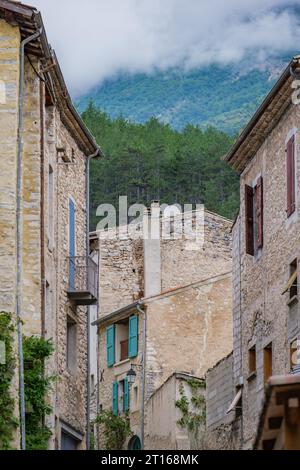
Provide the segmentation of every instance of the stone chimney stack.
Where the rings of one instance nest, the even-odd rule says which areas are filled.
[[[147,209],[144,214],[143,224],[144,248],[144,283],[145,297],[149,297],[157,295],[161,293],[161,227],[160,206],[159,202],[156,201],[151,204],[151,210]]]

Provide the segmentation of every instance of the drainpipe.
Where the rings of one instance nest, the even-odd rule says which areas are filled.
[[[90,308],[88,305],[87,310],[87,376],[86,380],[87,386],[87,402],[86,419],[87,423],[86,425],[87,429],[86,434],[86,446],[88,451],[90,448],[90,400],[91,396],[90,377]],[[90,217],[89,213],[90,211],[90,180],[89,176],[90,168],[90,160],[98,156],[100,152],[99,148],[95,153],[87,157],[86,166],[86,256],[87,258],[86,263],[88,262],[88,258],[90,253],[89,233]],[[88,279],[88,268],[87,270],[87,281]],[[98,298],[97,301],[98,304]]]
[[[142,392],[141,415],[141,446],[142,450],[144,450],[144,446],[145,424],[145,389],[146,389],[145,385],[146,375],[145,371],[146,367],[146,352],[147,330],[147,320],[146,311],[141,308],[140,304],[137,305],[137,310],[142,314],[143,318],[143,331],[142,333],[143,337],[143,341],[142,364],[141,381],[142,385]]]
[[[39,31],[22,41],[20,47],[20,64],[19,87],[18,132],[17,141],[18,139],[17,161],[17,190],[16,213],[16,244],[17,266],[16,302],[17,329],[18,339],[19,365],[19,377],[20,399],[20,417],[21,439],[21,449],[26,450],[25,410],[24,370],[23,344],[22,331],[22,251],[22,161],[23,139],[23,119],[24,97],[24,90],[25,46],[29,43],[37,39],[41,34],[42,30]]]

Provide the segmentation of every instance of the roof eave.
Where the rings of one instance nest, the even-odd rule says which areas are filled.
[[[225,154],[224,161],[226,162],[236,170],[240,175],[248,162],[248,159],[241,168],[237,166],[236,161],[236,156],[239,151],[266,111],[268,107],[272,102],[285,83],[290,78],[291,74],[290,70],[295,58],[293,58],[288,65],[274,86],[266,97],[253,116],[240,135],[235,143],[226,155]]]

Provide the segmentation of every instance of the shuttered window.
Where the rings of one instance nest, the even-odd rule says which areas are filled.
[[[129,385],[128,378],[125,378],[124,381],[124,396],[123,405],[123,409],[125,413],[128,411],[129,411]]]
[[[116,417],[118,414],[118,391],[119,385],[118,387],[118,382],[114,382],[113,384],[112,393],[112,405],[113,413]]]
[[[106,331],[106,336],[107,356],[107,365],[108,367],[112,367],[115,363],[115,325],[111,325],[113,326],[108,327]]]
[[[137,356],[138,354],[138,316],[131,316],[129,320],[129,357],[132,358]]]
[[[256,228],[256,243],[257,249],[259,249],[263,247],[263,179],[261,176],[258,180],[257,184],[255,187],[255,206]]]
[[[295,138],[294,136],[288,141],[286,150],[287,180],[287,217],[291,216],[295,210]]]
[[[245,184],[245,224],[246,246],[246,253],[254,256],[254,231],[253,210],[254,210],[253,203],[253,197],[254,195],[253,188]]]

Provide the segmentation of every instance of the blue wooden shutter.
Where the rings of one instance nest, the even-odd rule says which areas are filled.
[[[128,411],[129,411],[129,385],[128,378],[125,378],[124,381],[124,394],[123,409],[125,413]]]
[[[75,233],[75,206],[74,202],[70,199],[69,200],[69,258],[70,256],[69,265],[69,289],[74,291],[75,287]]]
[[[112,399],[112,405],[113,413],[116,417],[118,414],[118,382],[113,382]]]
[[[107,345],[107,365],[108,367],[112,367],[114,365],[115,361],[115,325],[111,325],[113,326],[108,327],[106,336],[107,342],[106,347]]]
[[[131,316],[129,320],[129,357],[132,358],[137,356],[138,354],[138,316]]]

